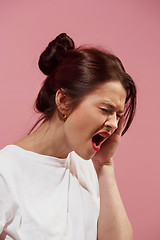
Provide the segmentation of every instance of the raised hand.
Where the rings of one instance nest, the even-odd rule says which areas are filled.
[[[123,131],[124,119],[122,116],[118,124],[118,127],[105,142],[101,145],[101,149],[97,152],[96,153],[92,158],[93,163],[96,170],[96,171],[101,167],[104,165],[112,165],[113,167],[113,162],[112,158],[120,142],[122,131]]]

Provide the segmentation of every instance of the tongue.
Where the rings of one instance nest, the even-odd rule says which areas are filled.
[[[98,134],[96,134],[92,139],[94,144],[97,146],[100,145],[101,141],[102,143],[103,137]]]

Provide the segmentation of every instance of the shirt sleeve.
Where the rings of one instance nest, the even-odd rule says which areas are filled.
[[[4,177],[0,174],[0,237],[1,235],[1,234],[13,220],[16,212],[17,210],[17,205],[13,199],[11,192],[8,186]]]

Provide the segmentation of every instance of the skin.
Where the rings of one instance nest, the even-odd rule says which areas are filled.
[[[16,144],[24,148],[41,154],[54,156],[56,157],[63,158],[67,157],[69,152],[74,151],[80,156],[85,159],[90,159],[94,156],[96,152],[92,146],[92,138],[95,133],[102,131],[108,131],[111,135],[118,126],[119,116],[124,109],[124,105],[126,96],[126,92],[120,82],[116,81],[112,81],[104,84],[91,94],[86,96],[83,100],[73,111],[70,109],[68,107],[71,101],[71,99],[63,94],[60,90],[57,91],[56,98],[57,110],[51,120],[46,122],[40,126],[37,130],[25,138],[18,142]],[[105,103],[110,104],[116,107],[116,111],[114,111]],[[62,118],[62,114],[66,114],[67,118],[66,120]]]
[[[100,86],[94,91],[85,97],[73,111],[68,107],[71,100],[69,97],[64,95],[62,91],[58,90],[55,99],[57,105],[57,109],[51,120],[44,123],[34,132],[15,144],[25,149],[42,154],[63,158],[67,157],[69,152],[74,151],[81,157],[87,160],[92,159],[98,177],[100,190],[100,214],[98,222],[98,240],[132,240],[132,229],[126,213],[119,193],[114,174],[114,166],[112,157],[120,142],[121,135],[123,128],[123,113],[125,105],[126,93],[125,89],[119,81],[109,81]],[[103,143],[99,151],[94,150],[92,143],[92,138],[96,133],[105,131],[111,134]],[[66,114],[66,119],[62,118],[62,114]]]
[[[126,97],[126,92],[120,82],[115,82],[111,81],[113,82],[108,82],[104,84],[95,91],[89,95],[85,97],[85,98],[78,106],[69,116],[65,123],[64,131],[67,141],[69,148],[73,149],[78,155],[87,160],[94,156],[96,152],[93,148],[92,143],[92,138],[96,133],[101,132],[107,132],[111,134],[117,129],[119,120],[124,110],[124,106]],[[113,110],[110,105],[112,105],[116,108]]]

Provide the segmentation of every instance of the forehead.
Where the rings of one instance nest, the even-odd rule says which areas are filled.
[[[109,81],[97,87],[97,89],[90,94],[87,98],[89,98],[87,99],[96,103],[107,103],[111,104],[116,107],[120,108],[124,108],[126,97],[127,96],[126,91],[123,86],[119,81]]]

